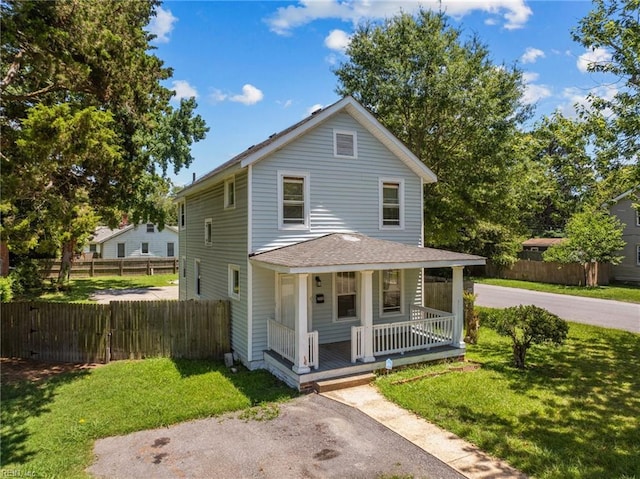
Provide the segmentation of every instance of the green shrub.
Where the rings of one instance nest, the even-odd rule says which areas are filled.
[[[526,353],[532,344],[549,343],[561,345],[567,337],[568,329],[568,323],[551,312],[533,305],[505,308],[498,316],[495,326],[496,331],[501,335],[511,337],[512,341],[514,365],[522,370],[525,366]]]
[[[10,276],[12,281],[12,288],[14,295],[27,295],[38,294],[44,290],[44,283],[40,273],[39,267],[37,261],[33,259],[25,259],[18,263]]]
[[[0,302],[10,302],[13,297],[12,285],[13,281],[10,277],[0,277]]]

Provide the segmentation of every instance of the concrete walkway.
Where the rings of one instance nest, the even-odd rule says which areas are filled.
[[[470,479],[493,479],[512,478],[525,479],[527,476],[503,462],[488,455],[476,447],[451,433],[440,428],[430,423],[410,412],[399,407],[386,399],[371,385],[364,385],[350,388],[321,393],[324,396],[352,407],[356,408],[448,465]]]

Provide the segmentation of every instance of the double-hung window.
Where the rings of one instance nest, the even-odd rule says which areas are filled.
[[[155,232],[155,228],[154,224],[150,223],[149,223],[147,224],[146,225],[146,232],[149,233],[153,233]]]
[[[124,258],[125,256],[125,243],[117,243],[117,257],[120,258]]]
[[[309,222],[309,199],[310,191],[308,174],[282,173],[278,174],[280,179],[278,191],[279,209],[279,227],[282,229],[304,229],[308,228]]]
[[[239,266],[232,264],[228,264],[228,293],[229,297],[236,299],[240,299],[240,271]]]
[[[149,254],[149,243],[147,242],[142,242],[141,245],[141,253],[144,254]]]
[[[336,320],[347,320],[357,318],[357,295],[356,272],[339,272],[335,274],[334,282],[335,286],[335,316]]]
[[[235,179],[236,178],[232,177],[224,181],[224,208],[227,209],[235,208],[236,199],[235,192]]]
[[[404,182],[401,180],[391,180],[381,179],[379,185],[379,192],[380,204],[379,215],[380,229],[403,229],[404,225]]]
[[[185,201],[181,202],[179,206],[180,224],[180,229],[185,229],[186,227],[186,206]]]
[[[381,315],[389,315],[402,313],[402,272],[398,269],[391,270],[385,270],[381,271]]]
[[[209,246],[212,245],[212,218],[207,218],[209,219],[205,219],[204,230],[204,239],[205,245]]]

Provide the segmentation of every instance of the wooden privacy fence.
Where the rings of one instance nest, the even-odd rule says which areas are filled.
[[[0,340],[2,356],[64,362],[106,362],[123,359],[140,359],[150,357],[167,357],[197,359],[222,359],[225,353],[230,352],[230,307],[228,301],[125,301],[106,304],[74,304],[29,302],[1,303]]]
[[[82,260],[74,260],[70,274],[70,278],[104,276],[147,275],[171,273],[174,274],[178,272],[178,258],[168,258],[151,257],[147,258],[98,259]],[[61,261],[43,260],[39,261],[41,274],[45,278],[57,278],[61,265]]]
[[[577,263],[563,264],[555,262],[550,262],[527,260],[519,260],[510,268],[498,268],[490,262],[487,263],[486,270],[487,276],[506,279],[521,280],[555,284],[570,285],[585,285],[585,275],[583,266]],[[612,276],[612,265],[600,263],[598,267],[598,285],[608,285]]]
[[[452,312],[452,284],[450,281],[446,282],[439,282],[426,281],[424,284],[424,300],[425,306],[438,310],[448,312]],[[472,286],[475,284],[471,281],[464,281],[463,286],[464,290],[473,293],[474,287]]]

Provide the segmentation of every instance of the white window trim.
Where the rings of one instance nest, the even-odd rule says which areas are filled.
[[[636,265],[639,266],[640,266],[640,244],[637,244],[636,247]]]
[[[187,261],[185,256],[182,256],[181,259],[181,277],[185,279],[186,281],[187,273]]]
[[[232,264],[228,264],[228,294],[230,298],[240,300],[240,269],[238,265]],[[234,272],[238,272],[238,292],[234,292]]]
[[[235,209],[237,200],[236,195],[236,189],[235,176],[226,179],[224,183],[224,209]],[[232,204],[229,200],[229,192],[232,187],[233,189],[233,196],[234,200]]]
[[[186,218],[186,201],[182,201],[181,203],[180,201],[178,208],[179,208],[178,212],[179,218],[178,218],[180,230],[185,230],[187,221]]]
[[[201,279],[202,275],[201,268],[201,261],[197,257],[194,261],[194,295],[199,298],[202,294],[202,283]],[[198,283],[200,287],[198,289]]]
[[[404,230],[405,226],[404,220],[405,214],[405,181],[401,178],[379,178],[379,230]],[[398,226],[384,225],[383,218],[384,195],[383,191],[385,183],[391,183],[398,184],[399,208],[400,209],[399,214],[400,223]]]
[[[361,275],[357,272],[355,272],[356,287],[355,294],[355,299],[356,315],[352,317],[338,318],[338,309],[337,286],[337,273],[335,271],[332,275],[332,289],[333,315],[333,323],[341,323],[359,321],[360,307],[359,300],[360,302],[360,291],[361,287],[360,282]],[[350,271],[342,271],[339,273],[345,273]]]
[[[204,244],[207,246],[211,246],[213,243],[213,227],[212,218],[206,218],[204,222]],[[207,230],[209,226],[210,234],[208,238]]]
[[[141,246],[140,251],[141,251],[141,255],[151,255],[150,243],[148,242],[141,242]],[[146,244],[147,244],[147,251],[146,254],[143,250],[143,245]]]
[[[403,316],[405,312],[405,286],[404,270],[399,268],[400,288],[400,312],[384,312],[384,305],[383,300],[384,296],[383,285],[383,270],[379,270],[379,316],[386,318],[392,317]],[[391,268],[394,269],[399,269],[397,268]]]
[[[279,230],[309,230],[310,226],[309,212],[310,210],[310,172],[290,171],[278,171],[278,196],[277,200],[278,214],[278,226]],[[285,177],[303,178],[304,184],[304,224],[284,224],[283,219],[283,182]]]
[[[355,131],[335,129],[333,131],[333,147],[334,157],[338,158],[342,158],[357,159],[358,157],[358,149],[357,132]],[[353,139],[353,156],[345,155],[338,154],[337,147],[337,134],[351,135]]]
[[[636,226],[639,226],[640,228],[640,209],[636,209],[635,211],[636,215]]]

